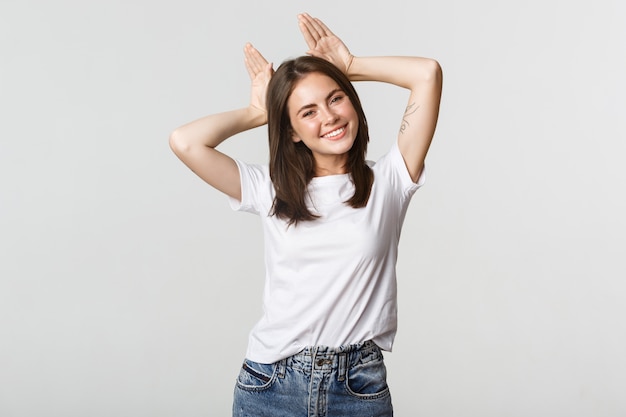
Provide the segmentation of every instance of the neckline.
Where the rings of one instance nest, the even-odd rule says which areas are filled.
[[[350,174],[348,173],[344,173],[346,174],[335,174],[316,177],[313,177],[310,182],[312,184],[328,183],[339,182],[345,182],[345,180],[350,178]]]

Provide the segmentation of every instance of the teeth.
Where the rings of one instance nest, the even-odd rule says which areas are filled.
[[[324,137],[334,137],[342,133],[344,129],[343,127],[328,133],[323,136]]]

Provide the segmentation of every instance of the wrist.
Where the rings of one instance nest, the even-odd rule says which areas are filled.
[[[346,76],[350,77],[351,73],[351,69],[353,65],[353,63],[356,57],[354,55],[350,54],[346,62],[346,68],[345,72]]]
[[[267,111],[251,104],[247,107],[246,111],[248,115],[248,119],[253,127],[258,127],[263,125],[267,123]]]
[[[361,58],[357,57],[351,54],[347,63],[346,70],[346,76],[352,81],[358,80],[361,72],[360,68],[361,66]]]

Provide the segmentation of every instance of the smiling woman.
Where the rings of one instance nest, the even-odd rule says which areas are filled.
[[[250,333],[248,348],[235,388],[233,416],[319,416],[391,416],[393,412],[381,350],[391,350],[396,331],[396,264],[401,227],[412,196],[423,183],[423,164],[436,126],[442,84],[441,69],[435,60],[413,57],[357,57],[319,20],[305,14],[299,16],[300,29],[309,48],[308,55],[283,62],[275,72],[263,56],[249,44],[244,49],[246,65],[252,82],[252,98],[249,107],[209,116],[174,130],[169,140],[172,148],[182,161],[208,183],[229,196],[232,209],[258,214],[264,226],[266,275],[264,313]],[[372,80],[394,84],[410,90],[410,98],[397,141],[391,143],[389,152],[374,163],[365,160],[369,138],[366,118],[351,80]],[[228,137],[268,122],[270,160],[267,166],[250,165],[219,152],[216,147]]]
[[[335,66],[322,58],[304,56],[283,63],[273,76],[268,87],[268,114],[270,155],[269,172],[276,191],[273,213],[279,217],[288,220],[290,224],[317,218],[306,206],[305,199],[308,185],[312,178],[328,175],[350,173],[356,191],[347,201],[352,208],[364,207],[367,203],[373,181],[373,175],[365,160],[369,138],[366,119],[358,95],[346,75]]]
[[[293,140],[297,142],[302,141],[312,153],[315,161],[315,175],[319,176],[346,173],[348,153],[353,145],[359,125],[357,115],[350,101],[334,80],[327,76],[319,73],[310,73],[297,83],[288,101],[289,114],[293,132]]]

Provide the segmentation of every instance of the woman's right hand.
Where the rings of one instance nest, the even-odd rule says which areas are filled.
[[[274,72],[272,65],[262,56],[260,52],[249,43],[244,46],[245,64],[251,80],[251,93],[250,104],[251,108],[257,109],[264,113],[266,121],[267,119],[267,114],[266,99],[267,87]]]

